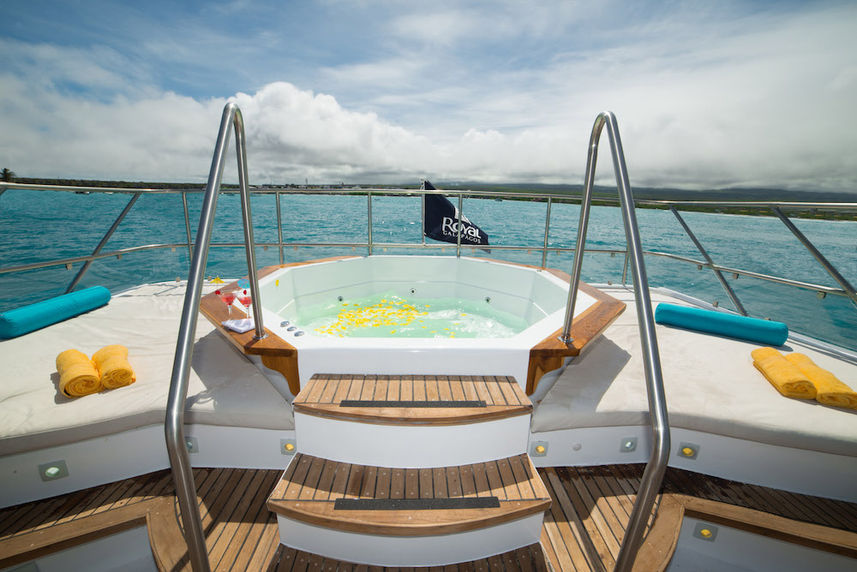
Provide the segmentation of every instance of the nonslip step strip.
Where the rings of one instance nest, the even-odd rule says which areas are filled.
[[[389,499],[339,498],[335,500],[334,510],[401,510],[405,511],[418,510],[474,509],[489,508],[500,508],[500,503],[497,496],[488,497],[431,498],[405,499]]]
[[[401,400],[344,400],[339,403],[339,407],[379,407],[410,408],[468,408],[472,407],[481,408],[488,407],[484,400],[479,400],[455,401],[450,400],[418,401],[411,400],[407,401]]]

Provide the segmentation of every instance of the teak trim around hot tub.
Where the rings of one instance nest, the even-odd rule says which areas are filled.
[[[572,321],[571,335],[572,341],[570,346],[559,340],[562,332],[560,328],[531,348],[530,353],[526,387],[526,393],[531,396],[535,391],[539,381],[543,375],[561,367],[565,358],[579,355],[585,347],[611,325],[626,308],[625,303],[618,300],[585,283],[579,282],[579,291],[595,299],[594,303]],[[565,281],[570,283],[570,278],[566,273],[553,269],[546,270]]]
[[[581,281],[578,289],[594,299],[595,303],[573,320],[571,333],[573,340],[571,346],[559,341],[560,328],[530,349],[528,373],[526,383],[526,394],[531,395],[535,390],[541,377],[546,373],[561,367],[565,358],[579,355],[586,345],[600,335],[625,309],[624,303]],[[269,330],[266,337],[260,340],[254,339],[254,330],[241,334],[225,329],[222,324],[228,317],[226,307],[216,294],[211,293],[201,298],[200,311],[215,327],[245,355],[258,355],[265,366],[282,374],[285,378],[293,395],[297,395],[300,390],[297,349]],[[358,256],[339,256],[280,265],[268,266],[259,271],[258,277],[262,278],[278,270],[325,262],[362,258]],[[566,282],[570,282],[569,274],[555,269],[545,269],[535,266],[486,258],[482,260],[548,272]],[[237,281],[223,286],[220,290],[238,290]],[[236,309],[240,316],[247,315]]]

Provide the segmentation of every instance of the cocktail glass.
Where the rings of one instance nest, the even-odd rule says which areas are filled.
[[[234,301],[236,297],[236,293],[233,291],[225,291],[217,290],[216,293],[227,306],[228,315],[231,319],[231,308]]]
[[[238,294],[238,301],[244,306],[247,313],[247,318],[252,318],[251,309],[250,310],[251,302],[251,296],[246,289],[242,291],[242,292]]]

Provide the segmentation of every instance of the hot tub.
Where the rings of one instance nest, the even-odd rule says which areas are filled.
[[[538,400],[545,394],[568,360],[555,358],[576,354],[579,349],[557,346],[556,335],[562,326],[569,285],[553,271],[486,259],[427,256],[366,256],[300,263],[274,269],[259,280],[265,328],[294,348],[301,387],[316,373],[342,373],[418,375],[511,375]],[[538,389],[535,393],[533,349],[546,343],[553,346],[552,373],[537,372]],[[597,291],[578,292],[576,316],[589,313],[601,302]],[[461,315],[476,316],[490,327],[455,329],[463,322]],[[448,328],[438,322],[445,314],[451,317]],[[284,393],[289,393],[288,386],[281,383],[276,386]],[[431,305],[444,309],[433,315]],[[337,320],[358,330],[342,328]],[[409,326],[401,327],[402,316]]]

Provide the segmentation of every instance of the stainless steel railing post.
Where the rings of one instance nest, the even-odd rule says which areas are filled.
[[[112,224],[90,256],[95,256],[99,254],[103,248],[112,236],[122,221],[141,195],[141,192],[135,192],[132,197]],[[91,259],[86,261],[78,273],[73,279],[67,288],[65,293],[71,293],[92,265],[93,260]]]
[[[544,241],[543,245],[541,267],[546,269],[547,265],[547,258],[549,241],[549,237],[551,217],[551,212],[552,198],[548,197],[547,201],[546,212],[546,217]]]
[[[372,193],[367,191],[367,233],[368,255],[372,256],[373,252],[373,224],[372,201]]]
[[[285,263],[282,225],[281,212],[281,193],[278,191],[275,195],[275,202],[277,214],[278,239],[279,261],[281,265]]]
[[[735,307],[742,315],[747,316],[748,313],[727,281],[720,270],[715,267],[713,260],[692,231],[689,226],[674,206],[670,206],[670,210],[676,218],[688,236],[701,254],[711,267],[717,279],[726,292]]]
[[[821,265],[840,286],[853,303],[857,304],[857,293],[855,293],[855,289],[849,282],[828,260],[815,246],[778,207],[774,206],[772,210],[780,219],[784,224],[804,246]]]
[[[581,213],[565,322],[561,339],[566,343],[571,343],[570,331],[576,295],[579,285],[597,158],[597,150],[601,131],[607,127],[623,219],[627,246],[634,283],[635,299],[644,365],[644,370],[652,429],[652,451],[643,476],[616,563],[616,571],[630,571],[643,538],[646,525],[661,485],[669,457],[670,433],[659,353],[648,283],[639,231],[635,214],[635,206],[628,177],[617,121],[611,112],[602,112],[595,120],[591,136],[586,168],[584,193],[581,205]]]
[[[188,252],[188,260],[190,261],[193,256],[193,248],[191,231],[189,217],[189,212],[187,200],[187,192],[182,191],[181,195],[182,199],[186,236],[186,244]]]

